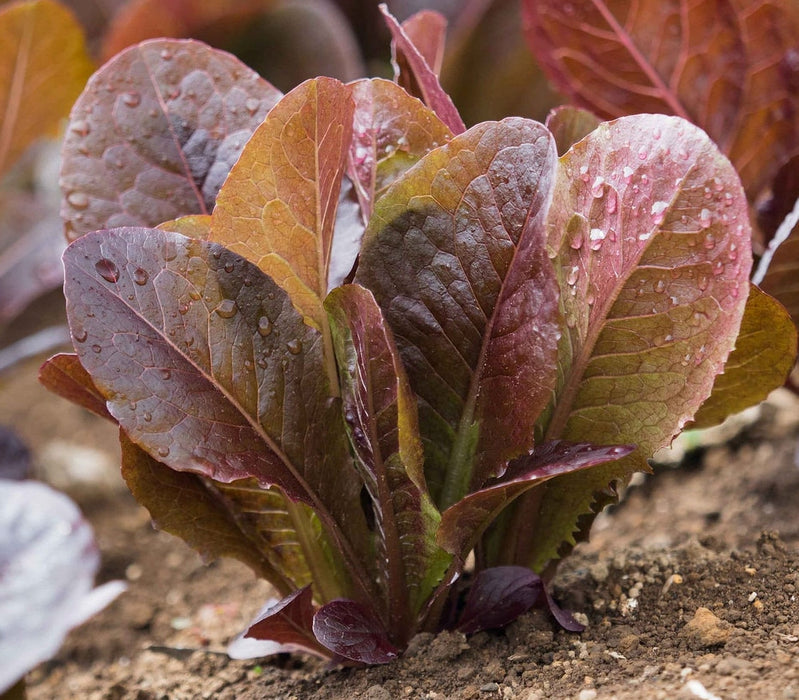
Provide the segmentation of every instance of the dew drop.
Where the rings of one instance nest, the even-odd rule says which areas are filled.
[[[615,189],[610,189],[608,193],[606,204],[606,210],[608,214],[615,214],[617,207],[617,195]]]
[[[708,250],[712,250],[716,245],[716,241],[715,236],[711,233],[706,233],[703,243],[703,247]]]
[[[189,312],[190,308],[190,304],[185,302],[181,302],[178,307],[178,311],[181,315],[185,315]]]
[[[91,346],[92,351],[97,354],[98,354],[102,351],[102,347],[97,344],[95,344]]]
[[[703,208],[700,213],[700,226],[705,229],[710,227],[712,222],[712,217],[711,213],[707,208]]]
[[[657,201],[652,204],[650,212],[653,218],[654,223],[658,225],[662,224],[665,218],[665,213],[668,207],[668,203],[664,201]]]
[[[169,456],[170,452],[170,451],[168,447],[161,447],[159,448],[158,448],[157,452],[160,457],[165,458]]]
[[[735,243],[731,243],[729,247],[729,252],[728,256],[730,261],[733,262],[737,260],[738,254],[737,247]]]
[[[581,233],[577,232],[572,238],[570,242],[570,247],[575,250],[581,250],[583,243],[583,237]]]
[[[656,140],[660,139],[661,135],[661,129],[657,127],[653,129],[652,135],[655,140]]]
[[[110,283],[116,283],[119,279],[119,270],[114,262],[106,258],[103,258],[95,263],[95,268],[98,274],[105,280]]]
[[[177,256],[177,247],[174,241],[168,240],[164,242],[163,249],[163,256],[164,260],[168,262],[174,260]]]
[[[258,319],[258,330],[259,334],[263,337],[267,337],[272,333],[273,327],[272,323],[268,317],[263,316]]]
[[[84,193],[75,191],[66,196],[67,201],[73,208],[81,210],[86,209],[89,205],[89,197]]]
[[[644,146],[642,146],[638,151],[638,158],[641,160],[645,160],[648,156],[648,149]]]
[[[140,104],[141,100],[141,96],[138,92],[134,91],[130,91],[123,94],[122,99],[123,103],[127,106],[132,108],[136,107]]]
[[[168,369],[161,369],[159,372],[160,376],[163,381],[169,381],[171,378],[171,371]]]
[[[168,49],[165,48],[160,52],[160,56],[162,60],[167,61],[171,60],[173,56],[172,52]]]
[[[660,279],[656,282],[656,283],[654,288],[656,293],[662,293],[665,291],[666,285],[664,280]]]
[[[594,181],[591,187],[591,193],[594,198],[599,198],[603,196],[604,192],[604,188],[605,178],[601,176],[597,176]]]
[[[134,281],[137,285],[141,286],[145,285],[148,281],[149,277],[147,271],[142,268],[137,268],[134,272],[132,276]]]
[[[222,252],[221,250],[217,248],[218,249],[213,250],[212,255],[212,256],[215,260],[219,260],[221,256]]]
[[[144,421],[149,423],[152,419],[152,414],[149,412],[144,412],[142,416]]]
[[[717,260],[713,266],[713,275],[718,276],[722,274],[724,270],[724,264],[721,260]]]
[[[227,261],[229,262],[225,262],[223,268],[226,273],[231,273],[234,271],[235,267],[233,262],[231,261]]]
[[[589,305],[593,305],[595,301],[596,297],[596,291],[594,285],[589,285],[586,295],[586,300]]]
[[[260,100],[253,97],[249,97],[245,102],[245,107],[250,114],[253,115],[257,112],[261,104]]]
[[[73,332],[72,336],[75,341],[79,343],[84,343],[87,339],[88,335],[85,329],[81,328],[76,328]]]
[[[293,339],[287,342],[287,347],[290,353],[294,355],[298,355],[302,351],[303,347],[302,341],[298,339]]]
[[[223,299],[214,311],[221,317],[227,319],[232,318],[237,312],[237,307],[235,301],[230,299]]]
[[[727,208],[728,207],[732,206],[734,198],[732,194],[728,192],[727,191],[724,195],[724,204]]]
[[[624,181],[627,185],[631,183],[634,171],[630,166],[625,166],[623,169],[623,175]]]
[[[584,165],[580,167],[580,177],[582,181],[587,183],[589,179],[588,169],[588,165]]]
[[[709,280],[707,275],[701,275],[698,281],[697,285],[702,292],[706,291],[709,285]]]
[[[249,360],[245,360],[244,364],[244,368],[248,371],[252,370],[253,366],[252,362]]]
[[[595,228],[591,229],[589,237],[590,239],[590,248],[595,251],[600,249],[605,238],[607,234],[603,229]]]
[[[197,291],[193,289],[189,292],[189,296],[192,300],[197,301],[201,299],[201,294]]]
[[[567,284],[571,285],[575,285],[577,281],[579,269],[578,266],[572,266],[566,278]]]
[[[70,131],[80,136],[87,136],[90,132],[91,128],[89,123],[85,120],[75,120],[70,125]]]

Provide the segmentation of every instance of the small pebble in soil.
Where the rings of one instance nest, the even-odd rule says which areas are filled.
[[[729,624],[721,620],[707,608],[701,607],[696,610],[693,618],[683,627],[683,635],[686,639],[689,647],[696,649],[724,645],[728,640],[731,633]]]

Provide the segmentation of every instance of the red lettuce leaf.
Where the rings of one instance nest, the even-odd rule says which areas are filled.
[[[635,447],[625,446],[600,447],[588,444],[576,444],[555,441],[536,446],[530,455],[513,460],[502,477],[489,482],[480,490],[469,494],[443,512],[437,538],[440,546],[463,562],[487,527],[496,520],[498,514],[517,498],[533,487],[555,477],[620,459],[631,453]],[[504,532],[503,541],[512,552],[512,545],[522,542],[529,546],[530,541],[535,538],[535,531]],[[513,561],[514,557],[505,554],[504,559]]]
[[[164,39],[145,42],[121,53],[95,73],[73,107],[63,149],[61,186],[64,197],[61,214],[66,223],[67,238],[72,240],[89,231],[120,226],[151,226],[188,214],[210,214],[219,189],[253,131],[280,97],[279,92],[232,56],[194,41]]]
[[[321,644],[339,657],[358,663],[374,665],[388,663],[397,658],[399,651],[389,640],[385,629],[377,616],[362,604],[352,600],[338,599],[324,605],[315,613],[313,620],[313,631],[316,638]]]
[[[67,312],[77,354],[107,403],[108,409],[131,439],[158,461],[178,471],[192,472],[225,483],[253,477],[262,486],[277,485],[290,499],[302,501],[313,507],[350,569],[362,595],[373,586],[364,570],[369,538],[359,500],[360,483],[349,456],[339,406],[330,400],[330,389],[323,367],[320,334],[304,324],[283,290],[246,260],[218,245],[156,230],[125,229],[88,234],[72,244],[65,254]],[[310,562],[324,555],[314,551],[317,538],[308,522],[301,540]]]
[[[356,460],[372,504],[375,521],[381,586],[386,592],[386,614],[394,639],[406,643],[413,631],[412,624],[449,564],[450,558],[436,546],[435,535],[441,517],[426,492],[423,469],[423,452],[418,428],[416,404],[390,332],[371,293],[356,285],[348,285],[332,291],[325,303],[329,315],[342,385],[343,410]]]
[[[435,112],[444,124],[456,135],[465,131],[465,126],[451,99],[443,90],[436,74],[404,29],[389,12],[385,4],[381,4],[380,8],[392,36],[392,53],[395,62],[398,82],[413,95],[418,97]]]
[[[333,249],[333,240],[339,196],[351,139],[354,107],[350,87],[330,78],[318,78],[301,84],[283,98],[254,133],[220,192],[212,218],[212,239],[252,261],[286,290],[295,306],[307,323],[323,333],[327,348],[329,341],[322,301],[332,285],[328,275],[332,267],[350,270],[358,249]],[[332,352],[327,351],[331,380],[335,375]],[[332,258],[346,256],[351,263],[338,265]]]
[[[592,113],[586,110],[568,106],[561,106],[552,110],[548,115],[545,124],[555,139],[559,156],[564,155],[572,146],[590,133],[599,126],[600,120]]]
[[[645,458],[672,440],[706,400],[736,341],[748,294],[751,247],[746,199],[734,169],[703,132],[681,119],[657,115],[638,115],[603,124],[561,158],[557,186],[549,217],[550,247],[557,255],[560,278],[560,301],[565,321],[560,347],[559,379],[552,406],[542,417],[539,427],[547,440],[587,441],[602,444],[637,444],[641,449],[623,460],[562,477],[527,495],[511,508],[524,515],[525,529],[536,530],[535,522],[547,522],[546,533],[539,530],[528,554],[511,562],[541,568],[574,542],[574,531],[586,532],[596,495],[607,491],[609,484],[627,479],[633,470],[646,469]]]
[[[48,390],[92,412],[101,417],[116,422],[106,408],[105,398],[98,390],[89,374],[83,367],[76,354],[66,353],[60,353],[47,360],[39,370],[39,380]]]
[[[432,149],[443,144],[452,137],[452,133],[430,109],[395,84],[381,79],[360,80],[351,85],[355,109],[349,171],[357,192],[364,221],[368,222],[372,213],[374,201],[382,195],[390,184]]]
[[[427,156],[395,182],[377,204],[365,238],[355,281],[372,290],[393,332],[414,392],[419,396],[420,426],[426,452],[426,479],[437,505],[447,507],[488,478],[503,473],[507,460],[528,452],[532,445],[534,423],[550,398],[555,381],[555,364],[560,322],[554,273],[544,245],[544,220],[551,195],[556,159],[554,142],[541,124],[514,118],[501,122],[478,125]]]
[[[417,50],[434,75],[439,76],[443,61],[448,21],[440,12],[433,10],[420,10],[401,23],[401,27],[410,42]],[[413,89],[415,82],[413,74],[408,65],[408,59],[403,55],[399,55],[395,58],[400,65],[400,73],[398,77],[398,84],[412,94],[416,94]]]
[[[304,652],[327,659],[331,658],[330,651],[315,638],[313,627],[315,609],[313,605],[310,585],[293,592],[259,614],[242,636],[248,638],[272,642],[275,644],[263,647],[261,655],[289,652]]]

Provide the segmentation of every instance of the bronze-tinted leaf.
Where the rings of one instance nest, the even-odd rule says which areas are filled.
[[[0,8],[0,176],[4,173],[33,142],[43,136],[55,134],[61,121],[88,79],[93,67],[86,48],[82,29],[69,10],[53,0],[36,0],[31,2],[16,2]]]
[[[61,184],[63,194],[62,213],[70,241],[89,231],[119,226],[151,226],[186,215],[211,213],[218,190],[251,134],[281,94],[234,57],[196,42],[164,39],[145,42],[120,54],[95,74],[73,108],[64,145]]]
[[[562,156],[576,143],[599,126],[600,120],[592,113],[586,110],[569,106],[561,106],[552,110],[547,117],[546,126],[552,133],[558,148],[558,154]]]
[[[92,412],[101,417],[115,422],[106,407],[105,399],[95,386],[90,376],[83,367],[75,354],[61,353],[52,357],[43,364],[39,371],[39,381],[50,391]]]
[[[691,428],[706,428],[721,423],[725,418],[765,399],[771,391],[783,385],[796,359],[797,345],[797,331],[788,313],[777,301],[752,285],[734,350],[729,355],[722,374],[717,377],[711,394],[694,417]]]
[[[339,195],[352,133],[353,105],[350,88],[333,79],[320,78],[304,83],[283,98],[251,138],[220,192],[212,218],[212,240],[219,242],[255,263],[285,290],[307,323],[324,332],[326,321],[322,302],[329,289],[329,270],[337,253],[332,246]]]
[[[544,220],[551,195],[556,158],[554,141],[542,125],[519,118],[479,125],[432,152],[398,180],[378,202],[364,241],[356,281],[372,290],[394,334],[413,389],[420,401],[420,424],[426,452],[426,476],[436,503],[450,505],[483,481],[504,471],[506,460],[527,452],[532,447],[534,422],[549,399],[555,381],[554,364],[559,331],[556,284],[544,244]]]

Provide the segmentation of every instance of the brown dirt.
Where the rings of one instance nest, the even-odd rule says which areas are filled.
[[[328,669],[319,662],[295,657],[246,662],[229,660],[223,653],[226,642],[240,630],[269,595],[269,587],[236,562],[222,561],[206,566],[181,541],[151,529],[147,515],[125,491],[115,471],[114,429],[34,386],[31,366],[0,381],[0,422],[14,426],[33,447],[40,474],[75,496],[95,527],[104,560],[99,579],[127,578],[130,588],[115,604],[71,634],[57,657],[28,674],[31,700],[69,698],[136,700],[196,698],[442,699],[447,698],[572,698],[576,700],[660,698],[799,698],[799,500],[799,400],[780,393],[759,421],[730,442],[691,454],[677,469],[661,468],[629,490],[621,506],[598,519],[591,544],[581,546],[562,567],[555,584],[555,595],[567,607],[584,615],[589,627],[580,635],[555,631],[539,613],[528,614],[500,633],[418,635],[403,658],[391,665],[366,669]]]

